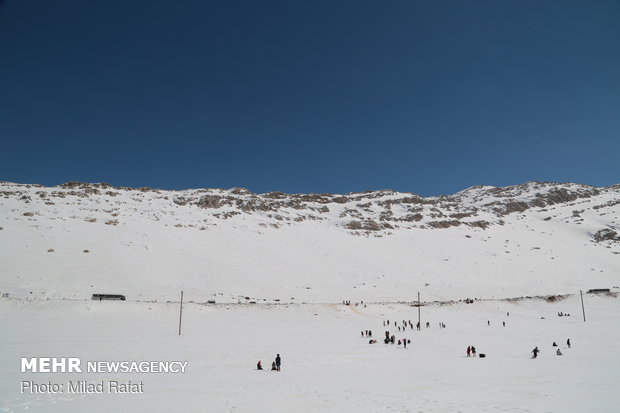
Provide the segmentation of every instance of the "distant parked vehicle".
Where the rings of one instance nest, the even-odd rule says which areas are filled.
[[[107,300],[118,300],[125,301],[126,299],[124,295],[116,294],[93,294],[92,296],[92,300],[100,300],[98,301]]]
[[[611,292],[610,289],[606,288],[607,289],[590,289],[590,290],[586,292],[592,294],[603,293],[607,293]]]

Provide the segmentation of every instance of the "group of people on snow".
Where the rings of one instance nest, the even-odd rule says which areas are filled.
[[[271,370],[274,371],[280,371],[281,367],[281,358],[279,354],[278,353],[275,359],[272,363]],[[260,359],[257,364],[257,370],[263,370],[262,363]]]
[[[389,319],[383,321],[383,326],[392,326],[398,329],[399,332],[404,332],[408,328],[413,329],[414,325],[410,320],[402,320],[402,322],[390,321]],[[485,354],[479,353],[473,345],[468,346],[466,351],[467,357],[485,357]],[[396,336],[386,329],[384,340],[383,340],[385,344],[396,344]],[[369,344],[373,344],[377,343],[377,339],[372,339],[372,334],[371,330],[365,330],[360,333],[362,337],[370,337]],[[402,344],[405,348],[411,343],[410,339],[403,338],[397,341],[398,345]],[[537,346],[532,350],[533,358],[537,358],[537,357],[541,350]],[[558,355],[563,355],[562,351],[558,347],[555,354]],[[571,348],[570,339],[567,339],[566,344],[569,349]],[[440,329],[446,327],[445,323],[439,322]],[[420,329],[420,323],[418,322],[415,327],[419,332]],[[430,322],[426,322],[426,328],[430,328]],[[558,313],[559,316],[565,316],[569,314]],[[506,327],[506,322],[502,320],[502,326]],[[553,347],[557,347],[557,343],[553,342]],[[506,311],[506,316],[509,317],[510,313]],[[487,320],[487,325],[490,326],[490,320]]]
[[[404,332],[408,328],[412,330],[414,329],[414,324],[409,320],[402,320],[402,324],[395,321],[391,324],[397,328],[399,332]],[[390,320],[383,320],[383,326],[390,326]],[[442,322],[439,322],[439,328],[446,328],[446,324]],[[417,322],[415,327],[419,332],[420,328],[420,322]],[[430,328],[431,326],[430,322],[426,322],[426,328]]]
[[[537,358],[538,353],[541,351],[537,346],[530,352],[533,354],[532,358]],[[556,351],[556,355],[561,356],[559,355],[563,355],[562,351],[561,350],[558,346],[556,342],[553,342],[552,347],[558,347]],[[571,344],[570,339],[569,337],[566,342],[567,348],[569,349],[571,348]]]
[[[420,328],[420,321],[414,325],[411,320],[405,320],[397,321],[386,319],[388,320],[383,320],[383,326],[392,326],[396,328],[400,332],[405,332],[408,328],[413,330],[414,326],[419,332]],[[385,331],[384,344],[396,344],[400,345],[402,344],[405,349],[410,342],[411,344],[411,339],[402,338],[397,341],[395,334],[390,334],[390,331]],[[361,331],[362,338],[366,337],[371,338],[369,341],[369,344],[373,344],[377,343],[377,339],[372,339],[372,333],[371,330],[365,330]],[[439,328],[446,328],[445,323],[439,321]],[[426,322],[426,328],[430,328],[430,322]]]
[[[467,357],[472,357],[470,356],[476,357],[476,348],[473,346],[468,346],[467,349]]]

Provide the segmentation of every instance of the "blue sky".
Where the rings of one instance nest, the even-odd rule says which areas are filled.
[[[391,189],[434,195],[453,193],[476,184],[507,185],[533,180],[577,182],[600,186],[620,183],[620,2],[616,1],[180,1],[66,1],[0,0],[0,180],[53,185],[68,181],[106,182],[121,186],[149,186],[170,189],[243,186],[255,192],[344,192],[375,189]]]

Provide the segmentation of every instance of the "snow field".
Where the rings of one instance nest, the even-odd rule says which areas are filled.
[[[620,301],[613,297],[585,295],[587,323],[583,322],[578,294],[552,304],[536,298],[516,302],[485,300],[472,304],[430,305],[422,307],[422,331],[398,332],[392,325],[383,327],[383,320],[417,320],[417,308],[402,304],[341,305],[333,304],[283,305],[184,305],[183,336],[177,336],[178,304],[117,302],[0,300],[0,342],[0,409],[4,412],[106,412],[110,411],[295,412],[470,412],[493,411],[528,412],[615,412],[620,401],[620,355],[615,352],[620,335]],[[189,363],[185,374],[24,374],[19,371],[19,358],[31,356],[79,357],[85,360],[183,360]],[[127,395],[19,394],[19,383],[24,380],[65,382],[66,380],[143,380],[144,394]],[[385,329],[398,338],[411,338],[408,348],[382,343]],[[277,352],[283,357],[282,372],[276,373],[268,370]],[[466,347],[473,344],[487,358],[466,358]],[[360,331],[370,329],[379,343],[370,345]],[[552,342],[558,343],[565,355],[556,357]],[[534,345],[542,350],[537,359],[530,359]],[[260,358],[266,371],[254,369]],[[558,317],[557,312],[571,313],[571,317]],[[566,349],[566,338],[571,338],[572,349]],[[438,322],[446,323],[446,329],[439,329]],[[428,320],[432,328],[423,327]]]

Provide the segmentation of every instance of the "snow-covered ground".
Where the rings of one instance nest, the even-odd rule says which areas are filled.
[[[177,335],[178,305],[158,303],[46,301],[27,302],[11,300],[0,301],[0,372],[0,409],[7,412],[103,412],[116,411],[139,412],[195,411],[208,412],[484,412],[616,412],[620,403],[620,355],[617,350],[620,335],[620,300],[614,297],[585,295],[587,323],[582,319],[579,295],[555,302],[532,298],[515,302],[490,300],[476,301],[472,304],[428,305],[421,308],[423,329],[398,332],[393,325],[395,320],[417,321],[417,308],[402,304],[343,305],[333,304],[281,305],[185,305],[182,336]],[[69,374],[19,373],[19,357],[44,356],[75,356],[87,360],[187,360],[187,372],[182,374]],[[64,383],[69,380],[111,380],[143,382],[144,393],[132,395],[20,394],[21,380]],[[412,341],[407,348],[380,342],[385,330]],[[272,372],[268,369],[277,352],[283,357],[282,372]],[[466,358],[466,347],[473,344],[486,358]],[[369,339],[361,336],[361,331],[371,329],[379,344],[368,344]],[[534,345],[542,349],[537,359],[530,359]],[[552,342],[558,343],[564,354],[557,357]],[[254,369],[259,359],[268,370],[264,371]],[[572,348],[566,349],[566,339],[571,338]],[[571,316],[558,317],[558,311]],[[390,326],[382,326],[389,318]]]
[[[573,293],[581,289],[620,287],[620,187],[596,188],[573,184],[529,184],[504,188],[476,187],[448,197],[421,198],[414,195],[387,191],[342,195],[252,195],[239,190],[144,191],[83,184],[49,188],[0,182],[0,263],[2,282],[0,290],[15,297],[85,299],[93,293],[124,293],[129,300],[174,300],[182,288],[198,301],[237,302],[339,302],[345,299],[372,301],[409,301],[418,290],[429,300],[504,297]],[[601,230],[611,231],[618,240],[594,240]],[[378,230],[350,230],[352,222]]]
[[[506,188],[474,187],[451,196],[423,198],[413,194],[386,191],[346,194],[253,194],[243,189],[168,191],[111,187],[103,184],[69,184],[53,188],[0,182],[0,385],[0,411],[81,412],[167,412],[172,410],[210,412],[479,412],[483,411],[546,412],[617,412],[620,405],[620,355],[616,350],[620,333],[620,186],[597,188],[575,184],[530,183]],[[188,361],[187,372],[178,374],[21,373],[21,357],[78,357],[85,361]],[[78,380],[143,382],[143,394],[21,394],[20,383],[31,380],[38,383],[65,383]],[[417,320],[417,308],[410,305],[420,291],[422,299],[422,322],[430,321],[431,328],[400,332],[384,320]],[[408,349],[380,342],[385,330],[412,340]],[[610,295],[585,294],[587,322],[582,319],[578,292],[609,287]],[[125,294],[125,302],[100,302],[89,300],[93,293]],[[177,336],[179,291],[185,290],[183,336]],[[268,370],[277,352],[283,356],[283,370],[277,374]],[[486,358],[466,358],[465,349],[473,344]],[[359,333],[369,328],[379,343],[370,345]],[[535,345],[543,351],[536,360],[529,359]],[[559,343],[564,355],[556,357],[552,342]],[[254,370],[259,359],[268,371]],[[343,299],[367,305],[341,305]],[[569,337],[574,347],[565,349]]]

